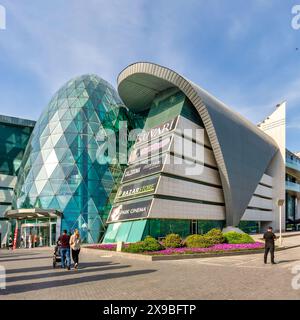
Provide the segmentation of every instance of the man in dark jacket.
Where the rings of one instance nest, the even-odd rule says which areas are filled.
[[[267,260],[268,254],[270,251],[271,257],[271,262],[272,264],[276,264],[274,260],[275,244],[276,236],[273,232],[273,228],[271,227],[269,227],[267,231],[268,232],[265,232],[263,237],[265,241],[265,248],[264,259],[264,263],[267,264]]]
[[[64,268],[65,268],[65,260],[66,258],[67,268],[69,271],[70,269],[71,262],[70,253],[70,246],[69,241],[70,243],[70,237],[67,233],[67,230],[64,230],[62,235],[59,237],[58,241],[60,241],[61,245],[60,253],[61,255],[61,267]]]

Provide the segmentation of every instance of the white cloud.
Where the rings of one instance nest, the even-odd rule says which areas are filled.
[[[53,92],[69,79],[77,75],[87,73],[95,73],[115,85],[116,76],[120,70],[128,64],[140,60],[141,56],[157,62],[184,69],[185,61],[182,50],[174,40],[182,26],[175,20],[163,14],[171,11],[167,9],[168,2],[162,5],[160,13],[155,10],[149,11],[145,6],[148,2],[139,0],[123,1],[112,0],[106,1],[89,0],[88,6],[84,0],[75,1],[71,4],[57,5],[61,1],[54,1],[50,4],[40,3],[34,7],[9,2],[8,9],[13,18],[12,36],[8,41],[0,43],[0,50],[12,61],[38,79],[38,81],[47,92]],[[44,17],[40,12],[47,12]]]
[[[8,8],[13,16],[15,25],[11,40],[0,44],[2,52],[6,54],[22,68],[35,75],[44,86],[52,91],[56,89],[71,77],[84,73],[96,73],[110,81],[112,81],[118,67],[126,52],[127,56],[134,55],[138,47],[133,45],[137,37],[141,37],[144,14],[141,1],[133,1],[126,5],[120,5],[120,1],[102,1],[90,0],[88,7],[84,1],[77,1],[74,6],[70,5],[70,11],[66,11],[68,6],[58,7],[65,11],[54,13],[55,5],[43,9],[51,10],[50,15],[51,19],[41,15],[43,4],[31,12],[32,7],[28,7],[11,3]]]

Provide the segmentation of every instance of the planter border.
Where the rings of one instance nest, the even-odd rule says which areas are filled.
[[[93,252],[97,254],[106,255],[131,259],[147,261],[159,261],[172,260],[193,259],[200,258],[221,257],[252,254],[262,254],[264,251],[264,249],[255,249],[239,250],[215,253],[213,252],[202,253],[188,254],[184,254],[162,255],[149,255],[134,253],[121,252],[106,250],[102,250],[97,248],[83,247],[82,249],[86,252],[88,251],[89,253]],[[276,248],[277,251],[280,251],[292,248],[290,247],[282,247],[280,248]]]

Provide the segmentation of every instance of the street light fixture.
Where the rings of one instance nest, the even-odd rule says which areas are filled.
[[[282,246],[282,207],[284,204],[284,199],[279,199],[277,203],[279,208],[279,234],[280,232],[279,241],[279,245]]]

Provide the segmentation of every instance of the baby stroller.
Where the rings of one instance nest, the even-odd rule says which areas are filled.
[[[58,242],[57,240],[56,245],[54,249],[53,258],[53,268],[55,268],[57,263],[61,263],[61,253],[60,255],[61,244],[59,240]]]

